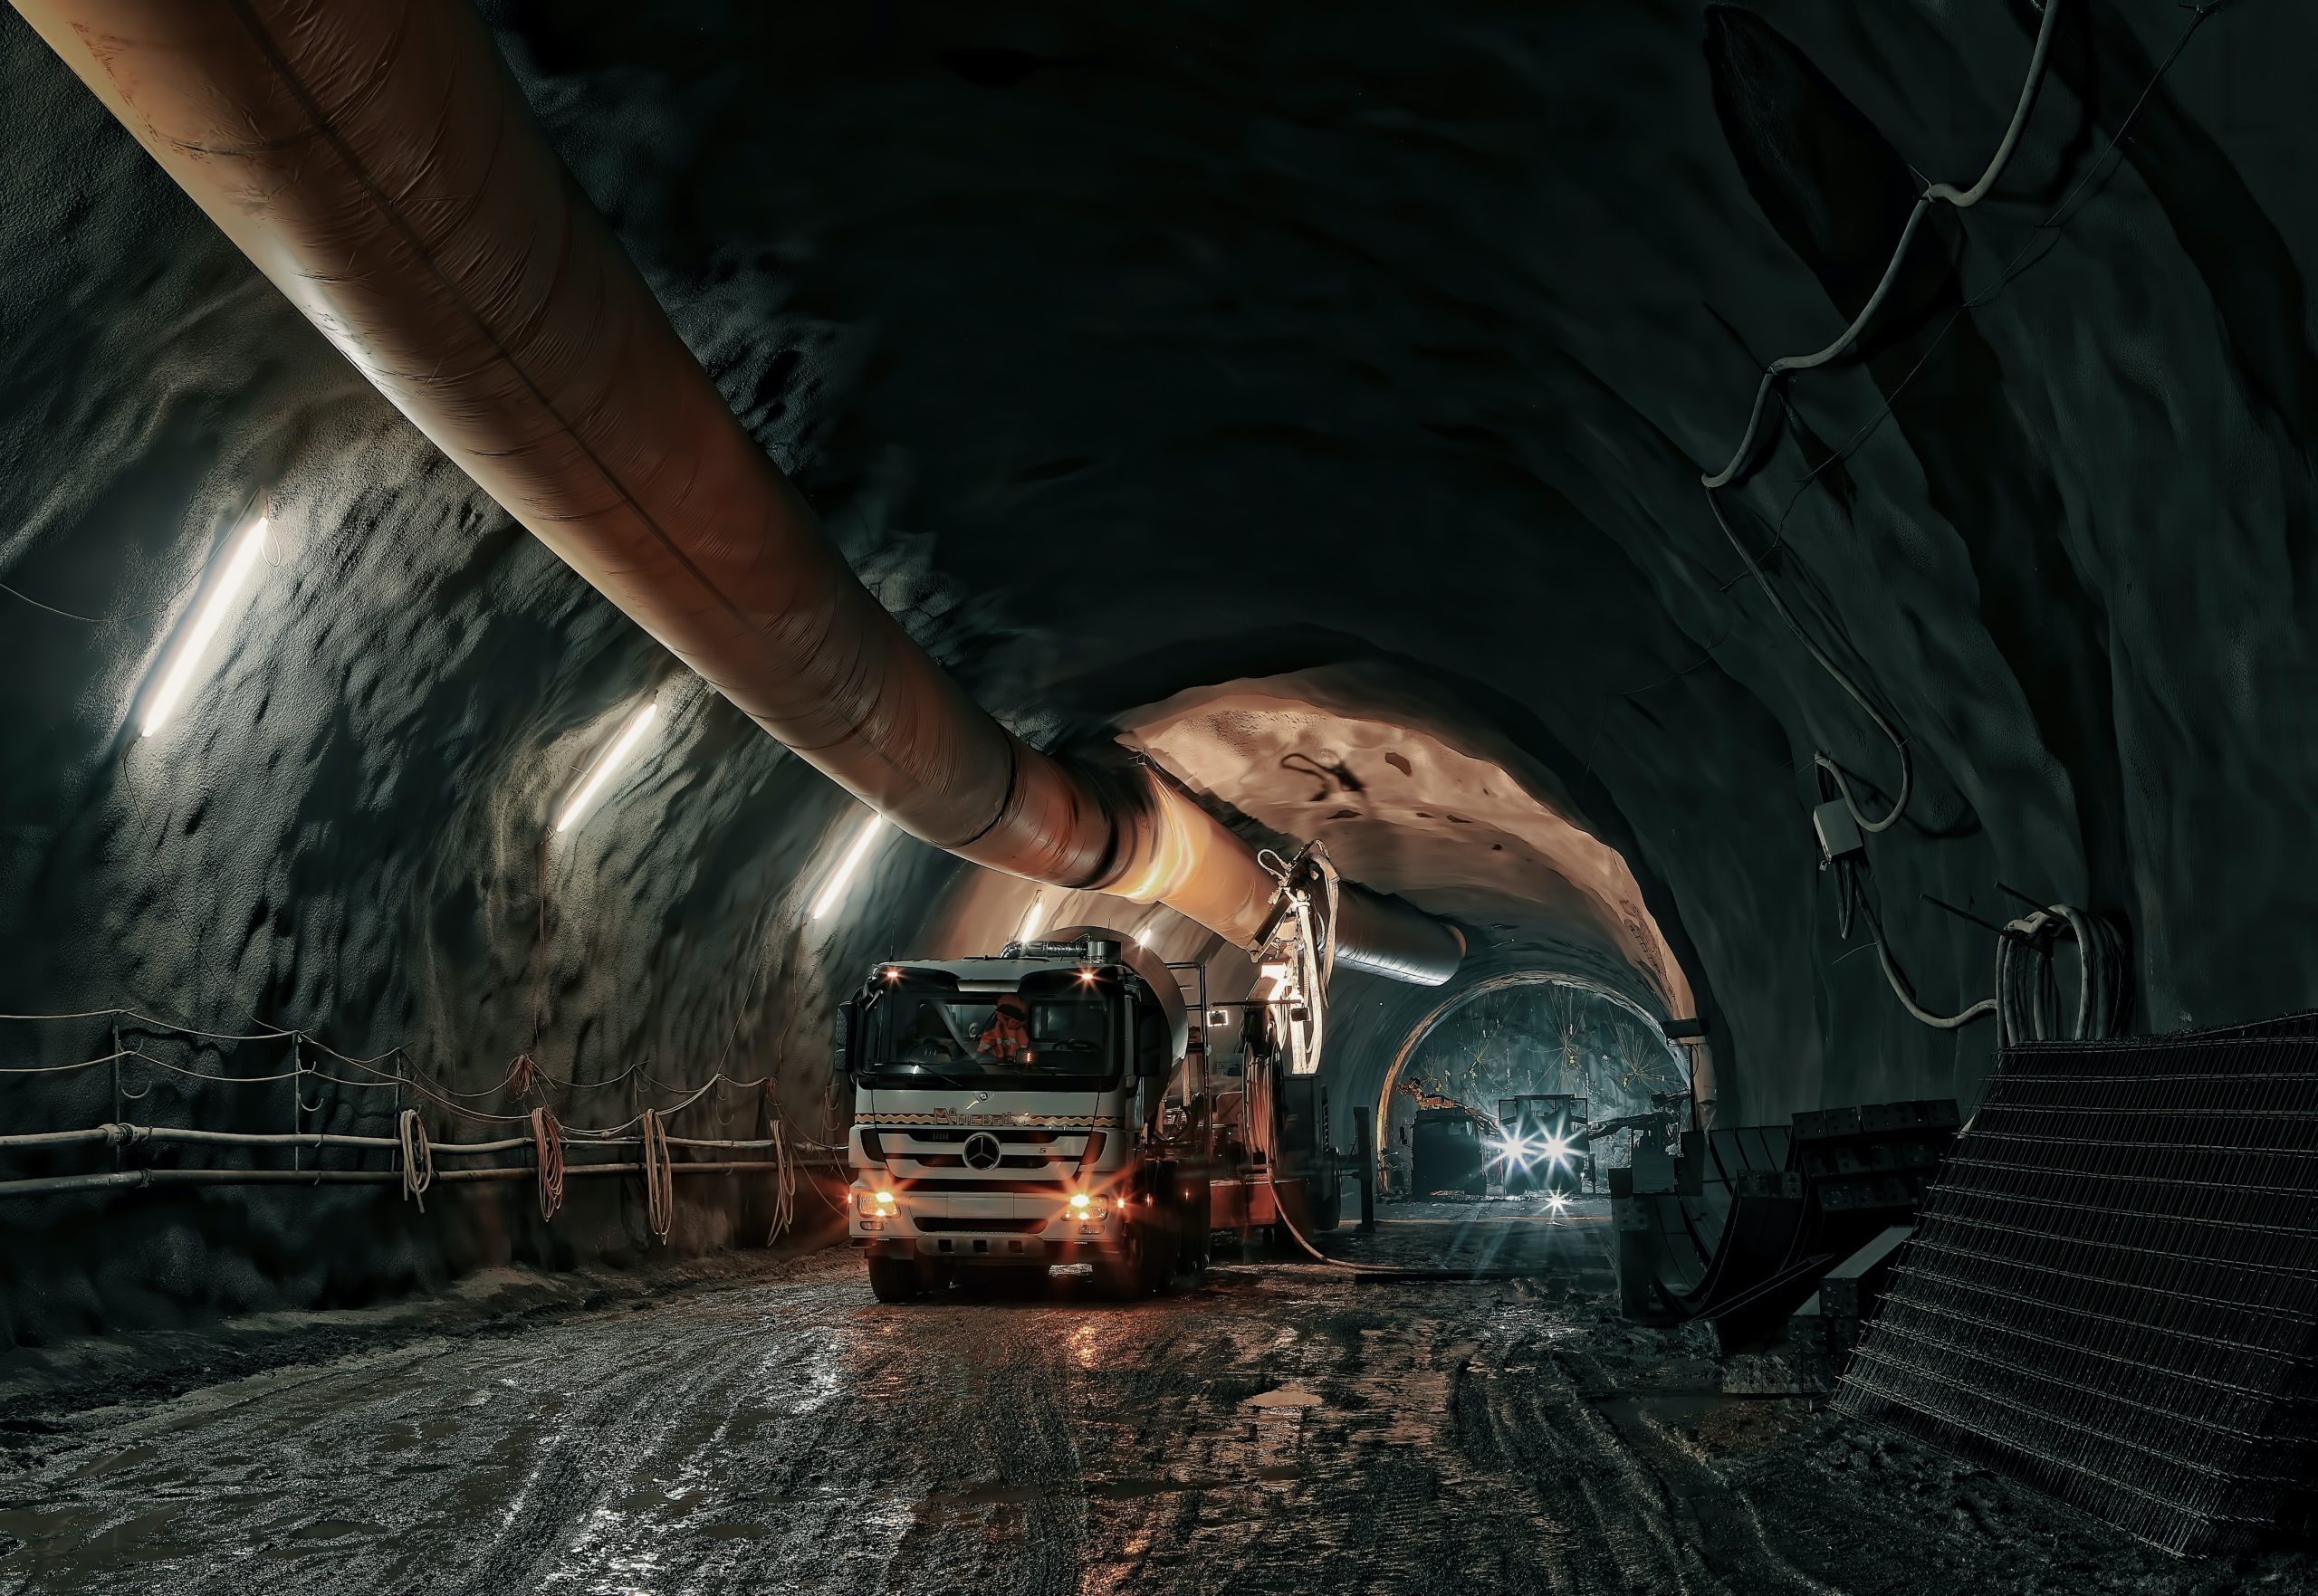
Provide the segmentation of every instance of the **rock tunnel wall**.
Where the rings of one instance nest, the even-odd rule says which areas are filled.
[[[1767,1120],[1817,1103],[1975,1092],[1991,1038],[1907,1020],[1814,864],[1815,749],[1888,795],[1893,751],[1777,623],[1706,511],[1696,477],[1729,455],[1762,363],[1831,338],[1880,268],[1912,178],[1977,174],[2016,98],[2037,14],[2026,3],[1601,6],[1539,15],[1491,7],[843,8],[806,18],[769,8],[559,0],[493,14],[542,119],[747,424],[799,478],[872,586],[991,708],[1041,741],[1100,735],[1115,715],[1197,685],[1372,656],[1405,662],[1556,775],[1581,821],[1625,852],[1708,1014],[1728,1120]],[[0,174],[0,1009],[50,1012],[136,1002],[216,1029],[294,1025],[359,1057],[401,1045],[448,1088],[488,1094],[542,1012],[540,1058],[562,1079],[702,1079],[725,1047],[800,1118],[819,1104],[818,1009],[832,975],[910,935],[951,876],[939,861],[896,852],[827,934],[799,929],[799,903],[856,811],[711,700],[428,451],[210,229],[12,14],[0,18],[8,162]],[[2192,15],[2169,3],[2071,2],[2020,157],[1983,206],[1940,215],[1863,355],[1792,385],[1761,471],[1725,502],[1791,603],[1904,731],[1919,781],[1906,820],[1869,847],[1882,924],[1925,1003],[1952,1009],[1987,992],[1992,939],[1919,894],[2004,918],[2007,885],[2127,919],[2142,1028],[2231,1021],[2308,1005],[2318,885],[2301,865],[2318,772],[2310,682],[2312,140],[2297,74],[2318,34],[2307,7],[2224,7],[2140,100]],[[11,1214],[40,1239],[13,1254],[4,1311],[19,1336],[276,1301],[349,1300],[497,1257],[628,1257],[642,1244],[632,1201],[535,1228],[515,1192],[465,1234],[364,1197],[154,1199]],[[260,491],[279,524],[247,622],[168,738],[139,744],[129,712],[216,540]],[[667,691],[666,742],[550,863],[542,943],[537,842],[545,810],[629,703]],[[6,1077],[12,1126],[110,1118],[110,1084],[62,1075]],[[103,1050],[99,1026],[9,1029],[8,1062],[61,1064]],[[745,1238],[755,1216],[701,1196],[685,1244]],[[207,1097],[174,1106],[204,1123],[281,1118]],[[1383,1041],[1410,997],[1355,991]],[[1549,944],[1523,931],[1474,966],[1504,969]]]

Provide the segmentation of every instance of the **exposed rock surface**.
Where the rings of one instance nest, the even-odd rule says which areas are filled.
[[[1097,739],[1183,691],[1349,667],[1376,717],[1520,770],[1537,802],[1616,852],[1711,1032],[1720,1112],[1743,1122],[1825,1103],[1974,1092],[1990,1040],[1907,1020],[1814,865],[1815,749],[1888,796],[1895,753],[1777,623],[1709,516],[1696,480],[1730,454],[1763,362],[1827,342],[1878,277],[1919,177],[1969,180],[2011,113],[2038,15],[2026,1],[1578,6],[767,7],[547,0],[498,8],[503,41],[548,129],[751,428],[799,479],[877,593],[998,712],[1042,741]],[[447,1088],[489,1095],[527,1046],[562,1080],[775,1075],[776,1108],[736,1095],[720,1123],[819,1123],[819,1011],[830,983],[950,913],[953,868],[904,844],[881,853],[846,916],[817,930],[800,915],[857,811],[713,699],[448,468],[273,293],[11,14],[0,14],[0,1010],[56,1012],[134,1002],[214,1030],[297,1027],[358,1057],[401,1046]],[[2150,86],[2193,14],[2164,0],[2072,2],[2018,159],[1983,205],[1936,215],[1863,354],[1792,385],[1761,469],[1726,502],[1787,600],[1904,732],[1917,777],[1907,820],[1870,845],[1882,920],[1925,1003],[1953,1008],[1986,993],[1992,939],[1918,895],[2005,917],[2008,886],[2127,917],[2144,1027],[2227,1022],[2309,1005],[2318,877],[2304,866],[2318,775],[2311,677],[2312,432],[2318,389],[2304,279],[2318,241],[2304,75],[2318,12],[2257,1],[2221,8]],[[0,1323],[24,1337],[242,1306],[347,1301],[495,1259],[627,1256],[642,1241],[634,1206],[471,1227],[417,1223],[369,1193],[295,1193],[14,1209],[41,1236],[0,1289]],[[131,712],[218,540],[262,493],[277,530],[245,622],[167,735],[139,742]],[[666,739],[578,832],[539,858],[546,811],[640,693],[669,689]],[[1601,942],[1464,873],[1440,901],[1477,931],[1471,980]],[[87,1125],[120,1112],[105,1072],[0,1078],[9,1126]],[[285,1089],[163,1085],[148,1115],[286,1128]],[[110,1047],[101,1019],[0,1035],[8,1065],[62,1065]],[[1360,989],[1364,1046],[1391,1049],[1440,995]],[[682,1246],[744,1239],[757,1218],[689,1199]],[[350,1088],[303,1123],[378,1131],[383,1111]],[[273,1067],[256,1046],[167,1054],[199,1069]]]

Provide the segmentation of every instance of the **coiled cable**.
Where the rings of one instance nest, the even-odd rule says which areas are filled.
[[[542,1219],[551,1219],[563,1204],[566,1170],[564,1144],[560,1124],[551,1111],[542,1106],[532,1109],[529,1116],[533,1141],[539,1208]]]
[[[420,1212],[424,1212],[424,1197],[434,1179],[431,1147],[423,1121],[417,1108],[404,1108],[398,1116],[397,1128],[402,1193],[406,1200],[416,1201]]]
[[[774,1216],[767,1239],[768,1246],[775,1242],[794,1225],[797,1171],[790,1155],[783,1121],[776,1118],[772,1124],[772,1137],[775,1158]]]
[[[646,1109],[640,1116],[640,1137],[647,1211],[647,1226],[656,1238],[665,1243],[672,1228],[674,1207],[672,1161],[664,1124],[658,1110]]]

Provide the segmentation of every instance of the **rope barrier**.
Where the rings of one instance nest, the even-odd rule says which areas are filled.
[[[420,1211],[424,1213],[424,1195],[435,1180],[432,1154],[426,1129],[417,1108],[403,1109],[398,1118],[398,1134],[404,1199],[416,1201]]]
[[[670,1171],[671,1156],[659,1112],[647,1109],[639,1116],[642,1128],[642,1163],[647,1206],[647,1225],[655,1238],[665,1243],[673,1225],[673,1181]]]
[[[0,1199],[108,1190],[189,1186],[342,1185],[398,1185],[403,1179],[400,1170],[158,1168],[137,1169],[0,1181]],[[465,1184],[535,1180],[535,1171],[528,1165],[437,1171],[434,1184]],[[675,1162],[668,1167],[673,1175],[730,1175],[775,1171],[772,1160]],[[637,1174],[644,1167],[634,1161],[572,1165],[568,1172],[571,1178]]]
[[[244,1076],[187,1067],[133,1046],[60,1066],[0,1066],[0,1076],[62,1074],[139,1059],[158,1070],[220,1085],[254,1085],[309,1078],[353,1090],[409,1090],[446,1114],[482,1124],[522,1127],[518,1133],[484,1142],[441,1144],[443,1153],[476,1153],[531,1146],[534,1159],[530,1170],[435,1169],[436,1150],[417,1106],[398,1109],[392,1137],[326,1134],[265,1135],[116,1124],[83,1131],[0,1137],[0,1149],[83,1143],[122,1146],[161,1142],[196,1142],[255,1147],[283,1145],[391,1149],[397,1156],[393,1170],[142,1170],[0,1181],[0,1198],[109,1187],[207,1184],[394,1184],[424,1212],[426,1194],[439,1182],[523,1178],[533,1180],[542,1219],[552,1219],[564,1203],[566,1181],[571,1175],[639,1172],[645,1177],[648,1227],[663,1243],[673,1230],[675,1175],[769,1170],[772,1177],[773,1217],[768,1244],[795,1227],[799,1167],[842,1149],[791,1132],[775,1094],[773,1074],[743,1079],[718,1071],[666,1107],[647,1108],[616,1125],[581,1128],[563,1125],[544,1104],[518,1113],[493,1113],[465,1104],[507,1093],[519,1099],[551,1087],[598,1090],[637,1077],[656,1091],[681,1091],[642,1072],[641,1060],[602,1082],[561,1081],[543,1068],[529,1050],[514,1056],[503,1081],[479,1092],[457,1093],[410,1069],[400,1046],[365,1058],[344,1054],[300,1031],[274,1027],[254,1032],[211,1031],[159,1019],[136,1009],[118,1007],[65,1013],[0,1014],[0,1020],[35,1023],[107,1018],[188,1038],[230,1043],[289,1040],[308,1045],[365,1079],[305,1067]],[[771,1137],[748,1141],[670,1137],[666,1122],[702,1103],[721,1085],[762,1089],[767,1096]],[[672,1155],[674,1148],[771,1151],[768,1161],[684,1164]],[[575,1137],[585,1147],[639,1147],[637,1163],[570,1164],[566,1157]]]
[[[640,1075],[638,1063],[601,1082],[566,1081],[551,1074],[529,1052],[516,1056],[501,1082],[477,1092],[457,1092],[419,1074],[378,1067],[383,1060],[407,1057],[400,1046],[366,1058],[343,1054],[302,1031],[275,1027],[244,1034],[209,1031],[154,1018],[132,1008],[118,1007],[104,1009],[49,1013],[0,1013],[0,1022],[55,1022],[98,1018],[127,1019],[158,1031],[206,1040],[237,1042],[296,1039],[371,1079],[353,1079],[309,1068],[246,1076],[216,1074],[176,1064],[132,1046],[88,1058],[55,1066],[0,1066],[0,1076],[63,1074],[137,1058],[158,1069],[191,1079],[234,1085],[259,1085],[307,1077],[353,1090],[407,1089],[446,1113],[480,1123],[526,1126],[529,1113],[495,1113],[466,1106],[467,1103],[511,1093],[519,1099],[544,1085],[572,1091],[603,1089]],[[721,1085],[744,1089],[770,1086],[775,1079],[771,1074],[749,1079],[731,1076],[719,1070],[698,1086],[686,1091],[642,1075],[641,1079],[659,1091],[685,1093],[678,1102],[657,1111],[665,1119],[690,1107]],[[623,1135],[641,1123],[640,1113],[611,1127],[586,1128],[558,1125],[563,1136],[600,1139]]]
[[[563,1143],[559,1124],[551,1111],[543,1106],[534,1108],[530,1115],[534,1146],[540,1213],[543,1219],[551,1219],[562,1205],[566,1172]]]

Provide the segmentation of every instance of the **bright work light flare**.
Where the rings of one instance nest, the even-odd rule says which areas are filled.
[[[223,568],[166,668],[160,683],[149,701],[141,723],[141,736],[149,738],[168,721],[178,704],[220,629],[232,613],[263,550],[270,519],[260,514],[235,538]]]
[[[828,915],[841,901],[847,887],[877,840],[885,824],[883,817],[873,814],[862,827],[852,844],[830,876],[811,907],[810,917],[817,921]]]
[[[1019,942],[1026,942],[1034,938],[1043,921],[1045,907],[1043,894],[1039,894],[1035,896],[1022,921],[1015,939]]]
[[[635,712],[565,808],[554,828],[560,834],[569,830],[585,815],[608,780],[627,760],[657,715],[657,705],[648,702]]]

